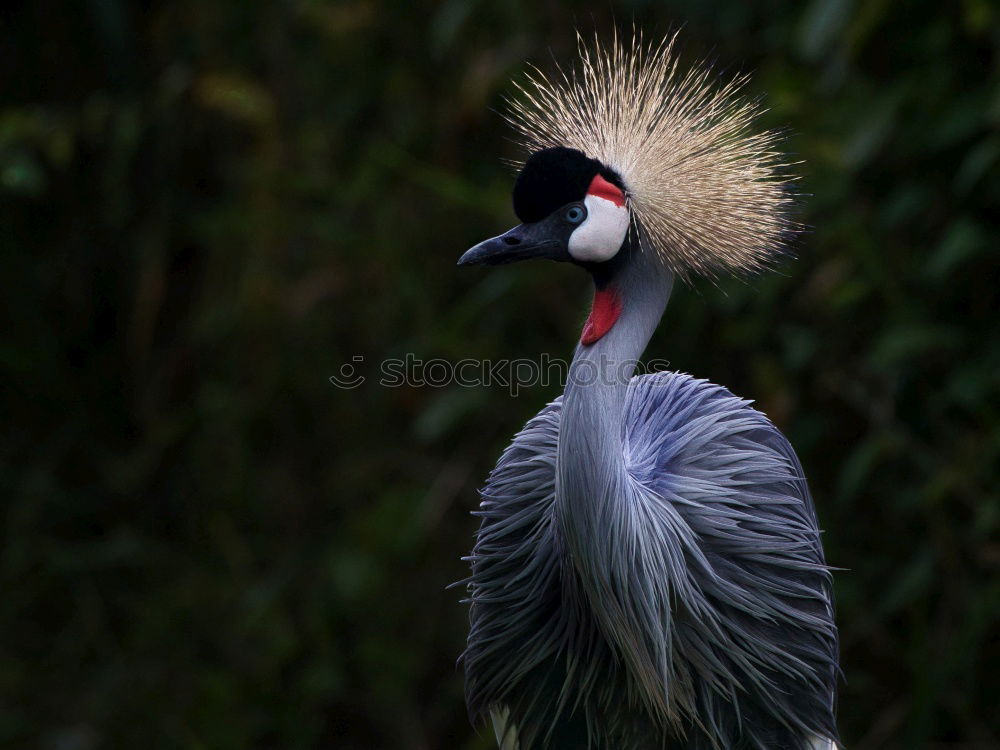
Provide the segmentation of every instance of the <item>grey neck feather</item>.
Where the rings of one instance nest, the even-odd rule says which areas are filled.
[[[610,285],[623,305],[620,317],[608,333],[590,346],[578,345],[570,369],[563,402],[557,464],[557,501],[568,516],[575,516],[587,505],[614,498],[603,497],[598,500],[598,488],[610,491],[625,475],[624,454],[622,448],[622,420],[628,384],[634,372],[636,364],[663,315],[672,287],[672,276],[650,259],[650,252],[635,252]]]
[[[610,331],[592,345],[578,345],[570,370],[561,411],[557,454],[555,513],[559,542],[567,562],[575,569],[580,592],[605,634],[632,665],[650,700],[665,712],[664,685],[670,671],[666,647],[650,649],[644,619],[636,620],[635,607],[646,606],[631,600],[628,591],[644,585],[645,577],[634,575],[636,533],[642,524],[636,514],[638,491],[627,470],[623,428],[629,384],[637,362],[663,315],[672,285],[672,277],[654,264],[648,251],[632,252],[610,285],[622,303],[622,313]],[[662,597],[637,594],[644,601],[659,602]],[[656,578],[669,572],[657,570]]]

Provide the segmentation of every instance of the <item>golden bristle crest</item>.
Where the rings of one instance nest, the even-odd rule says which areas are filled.
[[[615,37],[609,49],[597,43],[589,49],[578,34],[579,66],[570,70],[560,68],[552,79],[536,68],[524,85],[517,85],[522,96],[509,102],[508,119],[520,133],[522,143],[530,152],[559,145],[574,148],[614,169],[623,180],[632,217],[661,261],[673,272],[683,277],[693,273],[714,277],[718,271],[751,272],[761,269],[782,247],[783,238],[794,226],[787,216],[793,199],[780,155],[774,149],[779,136],[775,131],[753,132],[752,127],[761,106],[738,95],[748,79],[744,75],[719,84],[713,83],[711,69],[703,65],[681,71],[675,51],[676,34],[648,47],[636,33],[627,48]]]

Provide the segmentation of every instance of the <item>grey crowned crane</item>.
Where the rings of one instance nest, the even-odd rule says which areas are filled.
[[[788,441],[764,415],[723,387],[674,371],[635,377],[633,369],[665,311],[674,278],[766,269],[793,226],[788,217],[790,194],[773,133],[751,130],[759,108],[738,95],[744,78],[714,86],[705,67],[681,71],[669,37],[657,45],[616,40],[608,47],[580,45],[580,64],[552,78],[533,73],[508,114],[528,154],[513,188],[513,207],[522,224],[467,251],[458,263],[493,265],[535,257],[564,261],[585,269],[594,280],[594,300],[572,360],[564,393],[532,418],[503,453],[481,492],[481,524],[469,562],[470,633],[463,658],[468,706],[474,718],[491,719],[501,749],[596,748],[607,750],[812,750],[838,747],[834,711],[838,645],[830,585],[814,509],[800,463]]]

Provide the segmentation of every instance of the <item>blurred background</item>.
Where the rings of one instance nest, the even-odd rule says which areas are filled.
[[[1000,191],[1000,8],[987,0],[889,2],[885,0],[598,2],[178,1],[15,2],[0,9],[0,276],[3,288],[0,600],[0,746],[65,750],[129,747],[487,749],[490,734],[469,727],[456,660],[463,647],[467,614],[457,588],[475,527],[476,490],[513,433],[561,388],[535,388],[380,387],[379,362],[408,354],[424,359],[568,357],[590,301],[586,275],[552,264],[458,270],[454,261],[466,247],[511,225],[509,158],[519,156],[498,113],[528,61],[547,69],[574,56],[574,26],[603,34],[635,22],[652,38],[681,25],[684,60],[712,59],[724,73],[753,72],[749,93],[765,97],[764,126],[786,127],[806,198],[800,219],[813,228],[778,272],[748,280],[680,286],[647,353],[755,400],[791,438],[811,480],[836,585],[844,671],[839,721],[848,748],[1000,748],[1000,274],[995,237]],[[352,361],[367,382],[339,391],[328,379]]]

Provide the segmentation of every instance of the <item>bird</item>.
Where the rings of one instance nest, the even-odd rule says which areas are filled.
[[[675,280],[750,275],[773,267],[802,227],[792,218],[798,199],[791,166],[779,152],[780,132],[756,128],[762,104],[744,94],[747,77],[720,78],[705,62],[681,66],[676,33],[648,43],[637,30],[604,43],[577,35],[577,58],[548,75],[534,67],[516,86],[505,115],[524,151],[511,196],[519,225],[466,251],[458,265],[497,265],[540,257],[581,267],[593,281],[593,301],[574,350],[563,393],[537,413],[511,441],[480,491],[479,525],[464,584],[470,625],[462,661],[467,706],[474,722],[491,722],[500,749],[585,748],[624,750],[831,750],[840,747],[835,715],[836,687],[840,674],[830,566],[826,564],[815,510],[801,464],[788,440],[763,413],[722,386],[677,371],[636,374],[636,364],[665,313]]]

